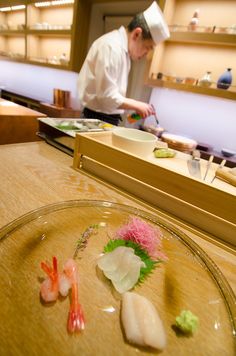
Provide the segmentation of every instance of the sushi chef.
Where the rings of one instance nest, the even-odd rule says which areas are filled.
[[[118,29],[105,34],[96,40],[92,45],[89,51],[79,74],[78,83],[78,89],[80,102],[83,109],[83,116],[86,118],[96,118],[110,123],[114,125],[118,125],[124,110],[133,110],[143,118],[153,114],[153,108],[150,104],[130,98],[125,97],[128,83],[128,77],[131,64],[131,60],[135,61],[144,57],[153,49],[155,45],[165,40],[169,37],[169,31],[164,19],[161,11],[155,0],[144,12],[138,14],[134,17],[126,28],[122,26]]]

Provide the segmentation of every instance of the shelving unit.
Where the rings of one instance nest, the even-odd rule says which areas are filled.
[[[88,50],[88,39],[91,26],[96,26],[96,23],[90,23],[92,9],[94,4],[119,4],[120,9],[114,13],[122,16],[131,2],[136,5],[136,0],[75,0],[70,4],[61,4],[57,6],[51,4],[46,7],[35,7],[36,0],[2,0],[0,6],[0,58],[14,61],[27,63],[79,72],[83,63]],[[8,6],[23,5],[26,7],[15,11],[1,11],[2,7],[10,7]],[[11,50],[9,50],[10,43],[13,38],[18,44]],[[66,61],[60,61],[60,57],[64,52],[66,56]],[[40,0],[40,3],[47,3],[51,0]],[[165,0],[160,0],[159,3],[162,8]],[[9,18],[12,25],[13,26],[9,26]],[[109,10],[110,16],[113,10]]]
[[[152,86],[164,87],[196,93],[200,94],[226,98],[227,99],[236,100],[236,34],[235,15],[235,1],[231,0],[222,1],[216,0],[197,1],[193,0],[165,0],[164,11],[165,17],[169,25],[171,35],[168,41],[158,46],[155,50],[152,57],[149,58],[149,67],[147,83]],[[228,90],[218,89],[216,84],[219,77],[228,68],[232,68],[233,82]],[[198,8],[200,12],[199,19],[199,24],[194,31],[189,29],[188,25],[194,12]],[[207,71],[211,72],[212,83],[210,87],[204,87],[199,85],[199,81]],[[186,78],[193,78],[193,85],[184,82]]]
[[[5,59],[27,63],[44,65],[63,69],[76,70],[75,62],[72,57],[74,50],[72,50],[72,44],[78,31],[74,30],[72,26],[76,26],[77,22],[76,10],[77,6],[77,0],[70,3],[57,3],[56,5],[42,6],[38,6],[36,2],[29,2],[22,1],[19,8],[14,9],[15,1],[12,7],[5,6],[0,6],[0,56]],[[43,0],[39,3],[42,5],[49,3]]]

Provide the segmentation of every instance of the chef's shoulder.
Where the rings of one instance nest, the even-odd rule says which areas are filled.
[[[105,34],[100,37],[93,43],[93,47],[99,48],[101,50],[106,48],[107,47],[108,47],[116,52],[121,52],[123,51],[124,43],[124,37],[123,39],[121,28],[120,29],[114,30]]]

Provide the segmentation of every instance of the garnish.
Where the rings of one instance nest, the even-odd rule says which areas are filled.
[[[115,249],[120,246],[130,247],[134,249],[134,251],[135,255],[139,256],[142,261],[144,262],[145,266],[146,267],[141,267],[140,271],[140,275],[138,281],[139,283],[143,282],[146,277],[154,270],[156,266],[160,261],[156,261],[152,260],[145,250],[141,248],[138,244],[132,241],[128,241],[120,239],[116,239],[114,240],[110,240],[106,246],[104,248],[104,252],[107,253],[111,252]]]
[[[75,259],[77,257],[79,250],[84,250],[87,245],[89,237],[94,233],[97,233],[97,229],[101,226],[103,225],[101,224],[92,224],[94,225],[90,225],[81,235],[77,242],[76,248],[73,257]]]
[[[161,251],[161,242],[162,234],[160,229],[154,228],[144,221],[136,217],[130,217],[127,224],[124,225],[116,231],[114,238],[110,240],[104,248],[104,255],[99,257],[98,262],[98,266],[103,272],[106,277],[111,280],[112,284],[118,292],[123,293],[131,289],[138,283],[142,283],[147,276],[156,268],[157,264],[168,258]]]
[[[136,217],[131,217],[127,224],[123,225],[120,229],[117,230],[116,234],[116,238],[134,242],[138,244],[141,248],[145,250],[151,258],[156,259],[166,260],[167,258],[165,254],[161,251],[162,245],[161,238],[162,240],[162,233],[159,228],[155,228],[146,222]]]
[[[197,329],[199,324],[199,320],[197,316],[192,313],[191,311],[187,310],[182,310],[179,316],[176,317],[175,322],[176,325],[178,329],[184,333],[189,334],[190,334],[194,333]]]

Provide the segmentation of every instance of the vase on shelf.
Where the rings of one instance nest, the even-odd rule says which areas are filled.
[[[205,75],[199,80],[199,85],[203,87],[210,87],[212,83],[211,76],[211,72],[209,71],[207,71]]]
[[[188,30],[191,31],[196,31],[199,21],[199,9],[196,9],[190,22],[189,21]]]
[[[230,86],[232,82],[232,77],[231,68],[228,68],[227,71],[222,74],[219,78],[217,82],[217,88],[222,89],[228,89]]]

